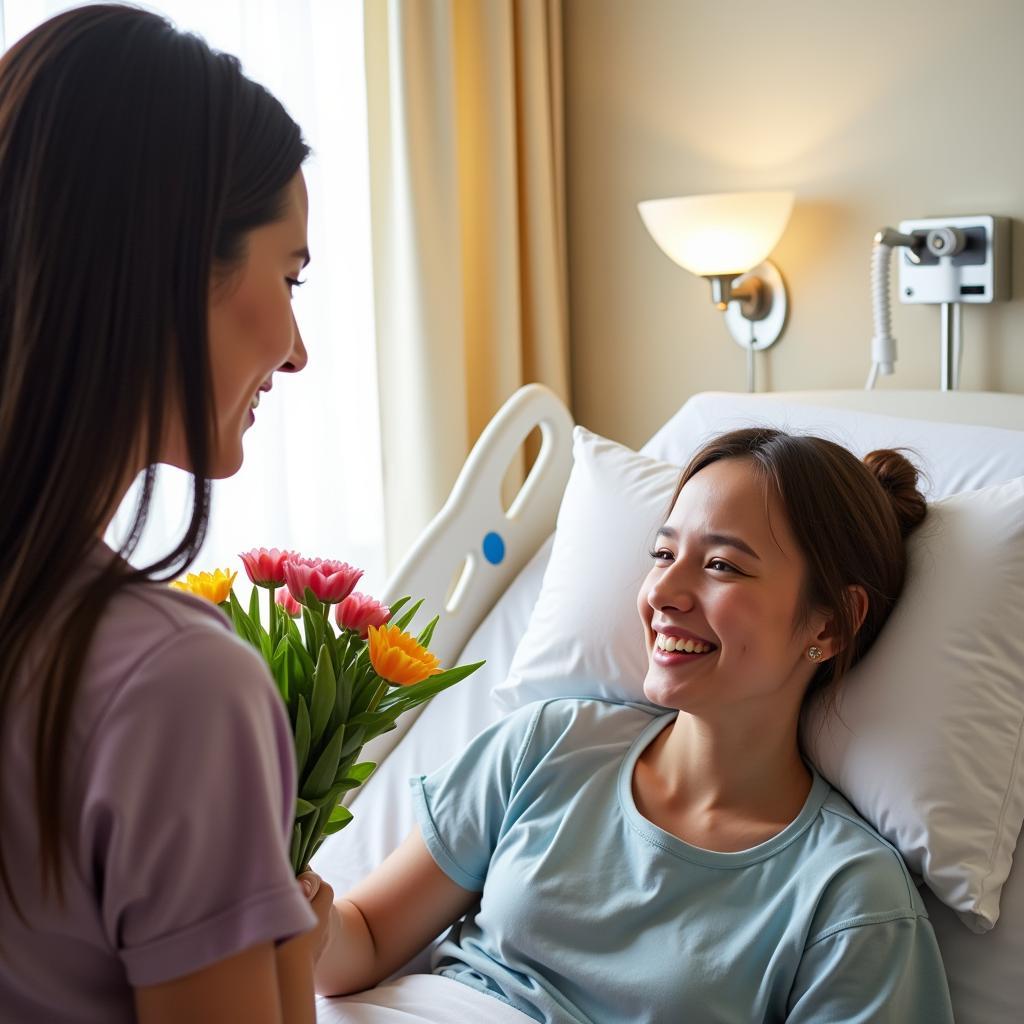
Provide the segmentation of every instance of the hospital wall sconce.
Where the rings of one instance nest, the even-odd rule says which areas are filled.
[[[710,281],[712,302],[725,314],[726,325],[736,343],[747,350],[748,390],[754,391],[754,352],[768,348],[780,337],[787,318],[788,298],[784,281],[776,266],[767,259],[787,226],[794,200],[793,193],[784,191],[708,194],[640,201],[638,210],[648,231],[666,255],[683,268]]]

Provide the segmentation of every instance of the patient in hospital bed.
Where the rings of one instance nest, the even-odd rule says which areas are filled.
[[[927,514],[914,467],[896,451],[873,452],[862,461],[830,441],[753,427],[717,437],[692,458],[653,545],[650,569],[636,600],[650,658],[643,691],[658,707],[596,699],[554,699],[522,708],[488,729],[433,775],[411,780],[419,828],[370,876],[332,905],[320,898],[321,946],[316,968],[317,991],[328,996],[360,993],[335,1002],[343,1020],[377,1021],[373,1007],[406,1006],[423,1020],[647,1022],[676,1021],[892,1022],[942,1024],[953,1020],[940,953],[922,902],[901,858],[817,772],[801,752],[800,717],[806,697],[841,678],[872,645],[900,593],[906,568],[905,538]],[[380,985],[446,928],[432,959],[432,976],[412,975]],[[465,997],[462,1011],[438,1009],[448,996]]]

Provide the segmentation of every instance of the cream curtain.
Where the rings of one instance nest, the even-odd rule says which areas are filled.
[[[538,380],[569,400],[569,366],[563,157],[561,0],[364,0],[370,151],[371,211],[387,552],[392,567],[443,503],[469,449],[497,408],[522,384]]]

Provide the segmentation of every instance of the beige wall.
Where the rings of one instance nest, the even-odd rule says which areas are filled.
[[[913,217],[982,213],[1024,218],[1024,3],[1019,0],[906,0],[718,2],[714,0],[565,0],[567,182],[574,405],[580,423],[634,446],[643,442],[690,394],[707,389],[744,390],[746,354],[732,341],[709,299],[707,284],[668,261],[648,235],[635,208],[640,199],[703,192],[790,187],[798,198],[789,226],[773,255],[789,286],[792,313],[779,343],[757,358],[760,390],[862,387],[869,367],[871,320],[868,270],[872,235],[880,226]],[[964,309],[964,388],[1024,392],[1024,232],[1014,220],[1014,301]],[[938,388],[938,307],[900,305],[894,298],[893,323],[900,356],[895,376],[881,379],[879,387]]]

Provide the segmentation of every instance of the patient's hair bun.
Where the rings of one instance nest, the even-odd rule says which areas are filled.
[[[926,518],[927,504],[918,486],[919,472],[912,462],[900,452],[892,449],[881,449],[870,452],[864,457],[863,462],[879,482],[889,498],[897,518],[902,536],[906,537]]]

